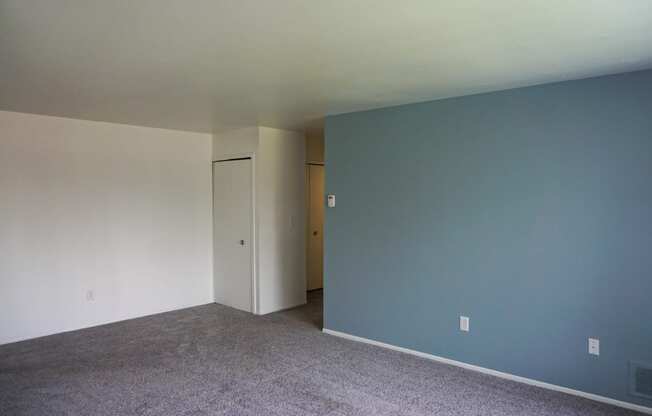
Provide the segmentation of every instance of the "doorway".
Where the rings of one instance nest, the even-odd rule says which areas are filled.
[[[213,227],[214,285],[214,296],[215,302],[249,312],[253,312],[253,249],[252,245],[253,237],[253,174],[251,158],[240,158],[213,162],[213,213],[214,223]]]
[[[308,163],[307,168],[308,225],[307,248],[307,290],[311,291],[323,288],[323,237],[324,215],[324,166],[321,164],[316,164]]]

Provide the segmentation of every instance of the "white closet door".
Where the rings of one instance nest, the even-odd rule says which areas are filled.
[[[252,159],[241,159],[213,163],[213,183],[214,249],[214,294],[216,302],[242,310],[252,312],[252,226],[253,218],[252,195]]]

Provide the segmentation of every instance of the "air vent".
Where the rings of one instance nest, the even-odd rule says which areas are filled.
[[[652,363],[630,362],[630,394],[652,400]]]

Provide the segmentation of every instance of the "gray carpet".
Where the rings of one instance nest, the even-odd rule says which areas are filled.
[[[311,293],[309,305],[259,318],[221,305],[211,304],[7,345],[0,347],[0,415],[331,415],[539,415],[543,416],[586,415],[625,416],[635,413],[574,397],[515,383],[399,353],[321,334],[321,293]]]

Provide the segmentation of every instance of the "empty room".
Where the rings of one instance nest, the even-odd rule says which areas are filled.
[[[652,2],[648,0],[331,0],[0,0],[0,416],[424,415],[451,416],[652,416]]]

